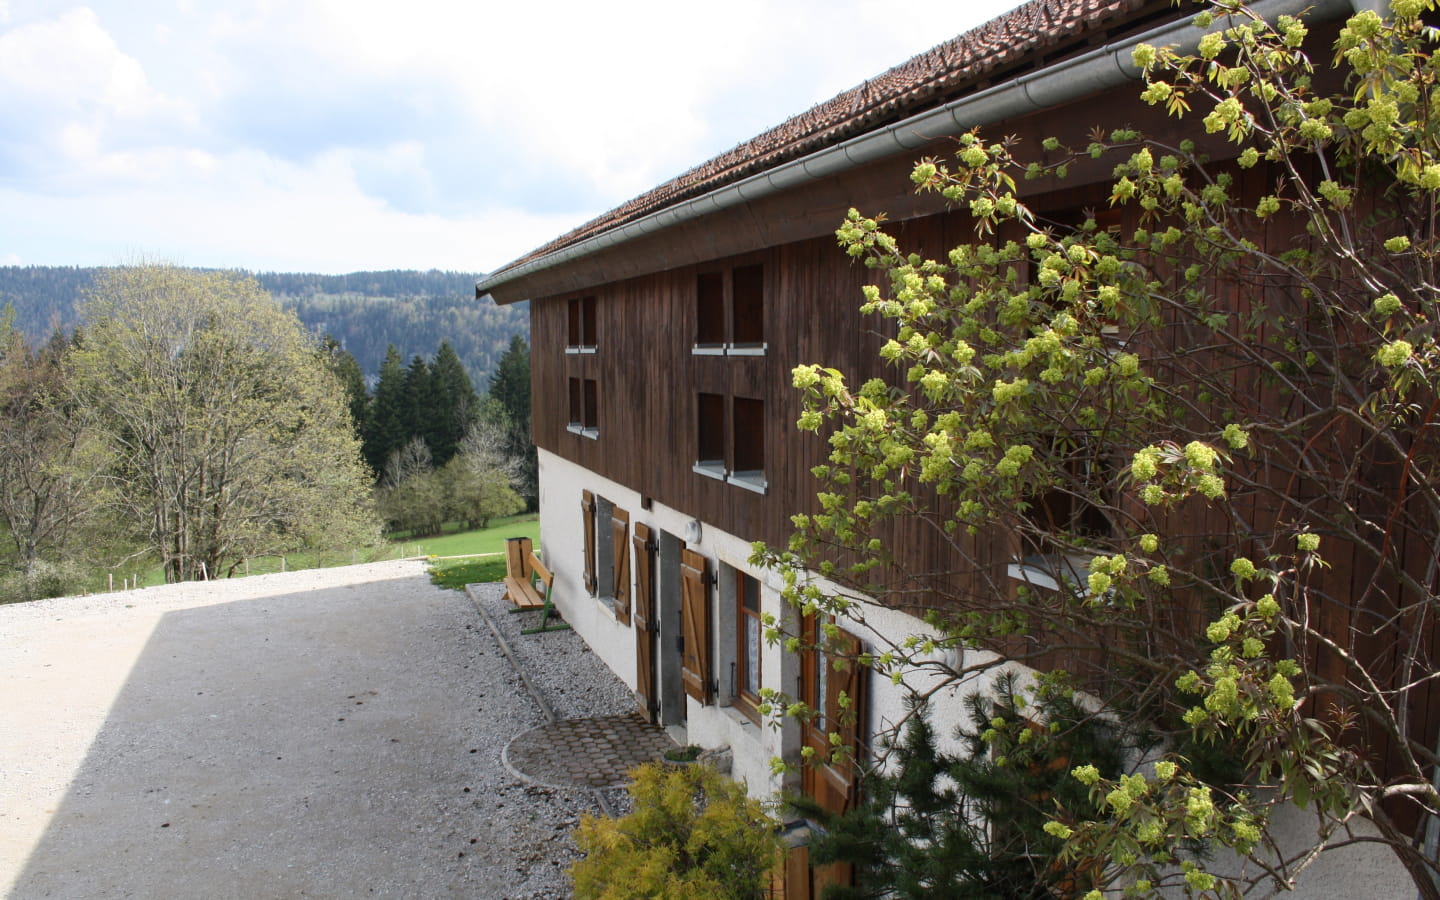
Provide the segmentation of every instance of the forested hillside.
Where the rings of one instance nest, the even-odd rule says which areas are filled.
[[[281,304],[294,309],[305,326],[318,335],[331,334],[356,358],[369,380],[376,378],[388,345],[394,343],[402,359],[433,354],[442,340],[450,343],[476,385],[484,387],[514,335],[528,336],[528,317],[524,304],[499,308],[488,300],[474,300],[476,274],[434,271],[357,272],[339,276],[304,273],[251,273]],[[36,344],[59,328],[68,331],[74,327],[77,301],[102,269],[76,267],[0,266],[0,305],[10,303],[16,311],[15,326]]]

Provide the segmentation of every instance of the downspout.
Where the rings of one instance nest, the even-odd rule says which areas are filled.
[[[1140,72],[1129,59],[1136,43],[1174,46],[1182,52],[1193,52],[1202,34],[1187,17],[1118,44],[1112,44],[925,112],[654,213],[482,279],[476,286],[477,297],[500,285],[550,269],[669,228],[897,154],[915,150],[938,138],[962,134],[973,128],[1044,109],[1140,79]],[[1271,22],[1282,15],[1299,16],[1307,12],[1322,21],[1385,4],[1388,0],[1261,0],[1251,7]],[[1224,27],[1218,21],[1212,31]]]

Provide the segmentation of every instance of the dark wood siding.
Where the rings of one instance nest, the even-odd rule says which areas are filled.
[[[801,408],[789,374],[800,363],[819,363],[841,369],[856,387],[869,377],[896,377],[881,366],[877,352],[887,336],[881,319],[859,317],[860,289],[874,273],[844,256],[831,236],[810,237],[815,219],[839,222],[850,202],[908,217],[888,227],[908,250],[934,256],[973,237],[964,215],[935,212],[939,204],[901,193],[904,166],[889,164],[814,185],[804,196],[788,195],[688,226],[666,252],[698,262],[582,289],[596,300],[596,352],[565,353],[569,301],[581,292],[537,298],[532,304],[535,443],[551,452],[742,539],[783,546],[790,536],[792,514],[814,510],[816,484],[809,471],[827,455],[823,440],[794,428]],[[1433,625],[1395,612],[1415,597],[1401,597],[1394,578],[1376,578],[1376,561],[1328,539],[1323,551],[1332,568],[1316,576],[1314,620],[1330,635],[1354,637],[1353,651],[1375,662],[1388,683],[1404,684],[1414,673],[1383,671],[1390,650],[1412,640],[1421,646],[1420,658],[1433,660],[1440,640]],[[768,491],[763,495],[691,471],[698,454],[699,394],[764,401],[764,457]],[[698,333],[700,275],[759,266],[762,310],[766,353],[762,356],[695,355],[692,348]],[[1235,502],[1236,518],[1188,507],[1174,511],[1175,532],[1195,535],[1228,552],[1255,553],[1250,543],[1306,499],[1290,488],[1289,461],[1260,461],[1248,477],[1256,488]],[[977,571],[956,575],[949,591],[974,596],[1008,583],[1002,571],[1012,549],[1002,533],[953,538],[919,517],[896,524],[891,544],[907,554],[901,569],[930,573],[953,572],[957,559],[978,560]],[[1106,205],[1095,186],[1109,177],[1113,159],[1077,166],[1066,183],[1034,182],[1022,186],[1039,211]],[[566,395],[568,379],[594,380],[600,389],[598,440],[567,431]],[[1218,611],[1184,597],[1157,619],[1157,635],[1189,639]],[[1408,712],[1422,723],[1412,730],[1426,747],[1435,746],[1440,685],[1423,683],[1412,690]],[[742,216],[755,219],[746,226],[774,242],[765,249],[725,257],[714,251],[727,243],[702,231],[723,232]],[[1412,577],[1425,582],[1435,555],[1435,535],[1406,530],[1397,534]],[[1170,312],[1150,340],[1163,352],[1196,347],[1204,336]],[[1253,371],[1217,357],[1238,392],[1262,409],[1281,401],[1274,388],[1258,387]],[[1008,130],[1029,142],[1043,129],[1061,131],[1079,120],[1062,112],[1050,114],[1042,127],[1025,121]],[[1318,647],[1305,647],[1318,674],[1342,683],[1347,676],[1337,658]],[[1398,484],[1397,461],[1373,462],[1356,476],[1377,487]],[[1258,239],[1275,253],[1289,249],[1294,231],[1277,218]],[[1240,194],[1252,199],[1269,191],[1263,169],[1237,174]],[[1217,295],[1236,315],[1248,312],[1250,297],[1237,286],[1221,286]],[[658,235],[618,252],[637,259],[664,240]],[[1336,443],[1329,457],[1344,460],[1347,434],[1339,428],[1325,438]],[[1162,135],[1153,112],[1140,110],[1134,123]],[[1105,671],[1108,661],[1099,657],[1086,661],[1094,671]],[[926,588],[918,581],[900,587],[918,597]],[[1236,521],[1247,522],[1248,534],[1238,533]]]
[[[735,265],[761,267],[764,277],[764,356],[694,354],[699,276],[714,266],[692,266],[596,289],[598,342],[595,353],[566,353],[569,297],[546,298],[532,302],[534,435],[537,445],[647,496],[747,539],[782,543],[789,537],[791,514],[810,507],[815,489],[808,471],[825,452],[823,443],[793,427],[801,409],[789,373],[800,363],[822,362],[866,378],[879,372],[878,349],[884,340],[869,327],[834,327],[840,318],[853,320],[868,270],[849,261],[832,240],[807,241],[740,258]],[[720,395],[734,429],[733,397],[764,401],[763,452],[768,489],[764,496],[691,471],[698,454],[699,394]],[[571,379],[594,380],[600,389],[598,440],[570,432],[567,396]]]

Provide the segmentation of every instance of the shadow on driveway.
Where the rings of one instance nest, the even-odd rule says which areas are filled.
[[[463,594],[435,589],[422,578],[408,577],[171,610],[160,615],[121,687],[94,685],[116,697],[67,790],[13,885],[12,898],[208,897],[517,896],[516,854],[552,839],[575,812],[551,801],[513,827],[486,810],[522,804],[534,789],[514,783],[498,765],[503,740],[541,721]],[[37,666],[85,666],[86,647],[75,645],[64,659],[30,662]],[[55,710],[57,728],[66,711]]]

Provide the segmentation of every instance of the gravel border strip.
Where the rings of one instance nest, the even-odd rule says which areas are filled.
[[[574,630],[566,629],[523,635],[521,630],[534,624],[535,613],[510,614],[513,607],[504,599],[504,584],[496,582],[466,585],[465,592],[492,631],[527,688],[527,692],[547,715],[547,722],[568,718],[588,718],[629,713],[637,708],[636,697]],[[632,809],[631,798],[626,788],[570,788],[566,790],[588,792],[602,812],[611,817],[623,815]]]
[[[539,707],[548,724],[558,719],[542,694],[538,691],[519,662],[508,641],[472,588],[480,587],[480,584],[467,584],[464,588],[465,592],[486,624],[494,635],[504,654],[516,671],[534,701]]]
[[[465,592],[495,637],[502,651],[521,679],[532,699],[539,707],[547,722],[554,723],[558,718],[543,695],[535,686],[516,656],[509,642],[482,601],[472,589],[481,585],[466,584]],[[616,818],[617,811],[602,789],[589,789],[598,806],[607,817]],[[501,753],[501,763],[513,777],[523,781],[536,781],[512,766],[509,761],[509,742]]]

